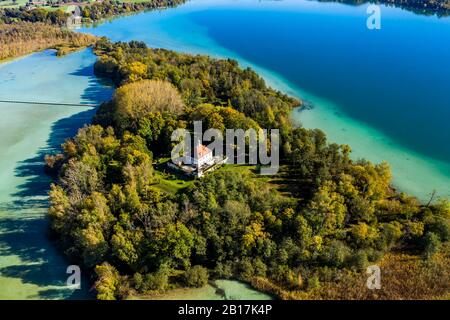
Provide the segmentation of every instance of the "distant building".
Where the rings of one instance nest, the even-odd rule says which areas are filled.
[[[30,10],[36,8],[40,6],[43,6],[47,4],[47,2],[46,1],[38,0],[29,0],[26,4],[25,6],[27,10]]]
[[[73,16],[78,17],[82,18],[81,17],[81,12],[82,14],[81,9],[79,6],[76,6],[74,11],[73,12]]]

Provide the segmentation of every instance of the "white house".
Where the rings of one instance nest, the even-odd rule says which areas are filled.
[[[221,156],[213,156],[212,150],[205,146],[200,144],[195,147],[195,152],[192,154],[188,154],[186,150],[182,158],[175,161],[173,160],[168,162],[167,165],[171,168],[176,170],[181,171],[185,174],[191,176],[195,176],[201,178],[206,173],[215,170],[227,162],[228,158]]]
[[[212,150],[201,144],[196,147],[194,151],[195,156],[193,157],[190,155],[185,155],[184,158],[184,163],[192,165],[197,167],[198,170],[204,166],[205,165],[210,165],[214,164],[214,160]]]

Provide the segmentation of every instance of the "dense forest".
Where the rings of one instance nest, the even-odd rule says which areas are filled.
[[[185,0],[148,0],[141,2],[126,2],[110,0],[90,3],[82,6],[81,14],[84,21],[88,22],[119,15],[147,10],[162,9],[169,7],[174,7],[187,1]],[[39,22],[61,25],[65,25],[69,14],[64,12],[61,10],[50,11],[43,8],[37,8],[30,10],[24,6],[19,8],[10,8],[0,9],[0,22],[9,23],[18,21]]]
[[[422,204],[415,198],[398,192],[391,187],[391,175],[388,163],[374,164],[365,160],[352,160],[350,146],[328,143],[323,131],[292,126],[289,114],[300,101],[268,87],[262,78],[249,68],[241,69],[236,61],[189,55],[161,49],[150,49],[142,42],[114,43],[102,38],[94,47],[99,59],[94,68],[97,74],[112,79],[118,87],[112,100],[100,107],[92,124],[80,129],[77,135],[63,143],[63,153],[46,156],[46,170],[56,178],[50,193],[51,205],[49,213],[53,230],[68,257],[93,272],[98,299],[122,299],[134,295],[152,295],[177,287],[202,287],[209,279],[226,278],[240,279],[284,299],[316,298],[415,299],[448,297],[450,269],[450,202],[443,199],[431,199],[430,203]],[[280,128],[282,169],[277,176],[266,177],[259,175],[257,166],[229,165],[172,192],[161,188],[161,180],[170,178],[158,164],[171,153],[170,134],[177,128],[192,128],[193,120],[201,120],[217,128]],[[365,268],[370,264],[380,265],[386,281],[380,290],[367,290]]]
[[[12,58],[38,51],[53,48],[57,49],[59,55],[65,54],[80,48],[92,45],[97,40],[93,36],[72,32],[65,27],[70,14],[60,10],[48,10],[44,8],[39,8],[29,9],[25,7],[11,8],[0,9],[0,43],[1,47],[0,56],[0,60]],[[173,7],[185,2],[185,0],[151,0],[144,2],[130,2],[110,1],[96,2],[83,6],[81,11],[82,17],[85,22],[93,21],[112,16],[145,10],[149,10],[161,8]]]
[[[89,20],[93,21],[118,15],[134,12],[142,11],[146,10],[163,9],[170,7],[174,7],[186,2],[186,0],[148,0],[140,2],[103,1],[99,3],[95,3],[91,5],[83,7],[82,12],[82,16],[85,20]]]
[[[85,34],[77,33],[62,29],[56,26],[42,23],[18,22],[11,24],[4,24],[0,23],[0,60],[12,58],[28,54],[33,52],[51,48],[56,49],[59,56],[77,49],[92,45],[94,44],[97,38],[93,36]]]

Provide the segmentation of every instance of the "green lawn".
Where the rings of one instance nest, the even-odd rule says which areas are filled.
[[[13,8],[23,6],[29,1],[27,0],[17,0],[15,4],[13,1],[9,0],[4,1],[0,0],[0,8]]]
[[[155,185],[161,190],[171,194],[175,194],[181,190],[188,187],[194,183],[195,179],[184,175],[168,168],[166,163],[170,160],[169,158],[159,159],[159,160],[155,167],[156,174],[159,179],[159,183]],[[242,165],[229,164],[223,166],[215,171],[229,171],[247,173],[257,173],[256,166]],[[254,175],[254,178],[263,179],[270,179],[259,175]],[[207,174],[212,174],[212,172]]]
[[[171,194],[175,194],[179,191],[193,184],[195,180],[193,178],[187,177],[168,168],[166,163],[171,159],[167,158],[162,158],[164,159],[159,159],[158,163],[155,166],[155,170],[156,174],[159,179],[159,183],[155,186],[164,191]]]
[[[261,180],[266,182],[270,182],[276,177],[274,176],[261,175],[259,167],[256,165],[245,165],[231,164],[227,164],[217,170],[220,171],[230,171],[244,173],[248,173],[253,176],[251,178]]]
[[[272,185],[282,196],[292,197],[292,190],[294,190],[298,187],[295,180],[291,178],[293,178],[293,173],[289,172],[288,167],[284,165],[281,165],[279,171],[276,175],[261,175],[258,166],[254,165],[246,165],[228,164],[217,170],[227,171],[231,171],[251,174],[251,178],[256,180],[263,181]]]
[[[157,172],[157,176],[160,178],[160,182],[155,186],[157,187],[161,190],[171,194],[175,194],[179,191],[193,184],[194,180],[182,180],[175,177],[169,177],[169,178],[164,175],[164,177],[161,173]]]
[[[171,194],[175,194],[191,185],[195,182],[195,179],[184,175],[168,168],[166,163],[171,159],[167,158],[159,159],[158,163],[154,166],[156,174],[159,179],[159,183],[155,185],[158,188],[163,191]],[[266,182],[272,184],[275,189],[285,196],[289,196],[288,187],[289,178],[287,177],[290,173],[285,172],[285,167],[281,166],[279,174],[272,176],[259,175],[259,168],[255,165],[226,164],[214,172],[226,171],[230,171],[250,174],[251,178]],[[213,174],[211,171],[210,173],[207,174]]]

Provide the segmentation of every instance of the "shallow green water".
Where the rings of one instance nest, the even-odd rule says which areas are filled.
[[[94,110],[80,107],[16,104],[0,103],[0,287],[0,299],[31,299],[88,298],[87,290],[71,290],[66,285],[68,263],[47,238],[48,223],[44,217],[48,206],[47,197],[50,181],[43,171],[43,158],[45,154],[53,152],[68,137],[73,136],[77,129],[90,121]],[[53,51],[38,53],[0,66],[0,100],[19,100],[45,102],[80,103],[92,103],[108,99],[111,93],[111,89],[99,83],[92,73],[92,65],[96,57],[88,50],[57,59]]]
[[[217,280],[215,282],[218,288],[222,289],[224,291],[225,299],[230,300],[271,300],[272,298],[268,295],[257,291],[242,282],[230,280]]]
[[[216,288],[209,284],[201,288],[177,289],[169,291],[169,292],[158,297],[152,297],[152,299],[159,300],[271,300],[272,297],[264,293],[260,292],[241,282],[233,280],[216,280],[215,283]],[[217,289],[220,289],[219,293]]]

